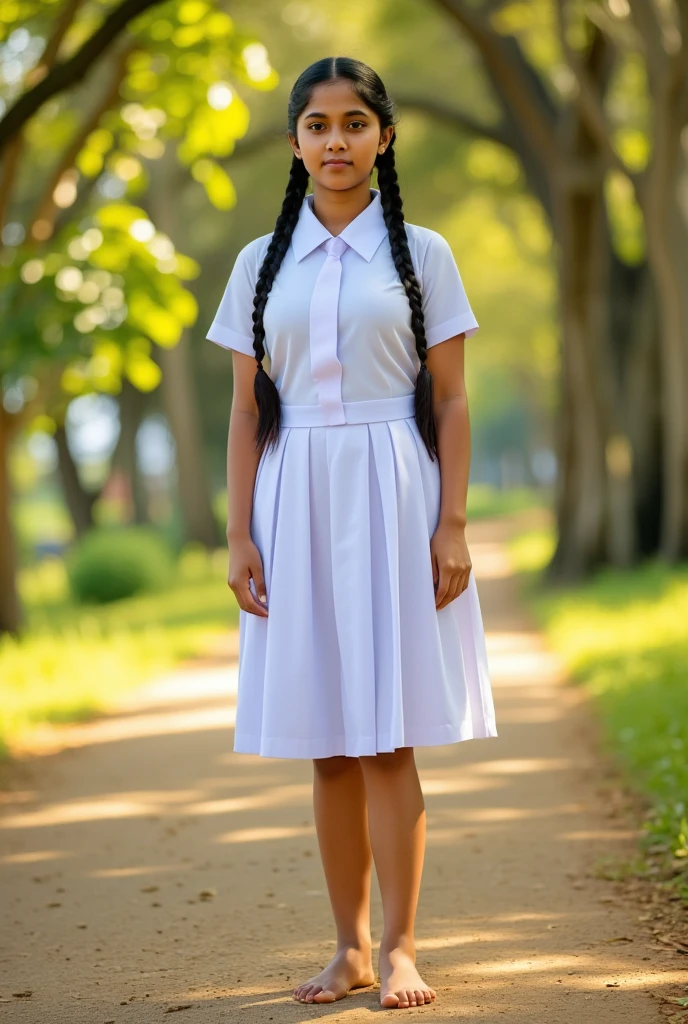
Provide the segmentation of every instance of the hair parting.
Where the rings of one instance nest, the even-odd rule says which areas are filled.
[[[388,233],[392,257],[407,296],[411,312],[411,323],[420,364],[415,387],[414,402],[415,420],[431,459],[437,455],[437,442],[433,403],[433,380],[426,364],[427,350],[421,291],[412,263],[403,215],[403,205],[396,172],[393,137],[383,153],[377,155],[375,164],[383,214]],[[283,203],[257,280],[253,315],[254,347],[257,369],[254,384],[254,392],[259,412],[255,443],[261,453],[265,446],[276,446],[279,440],[281,417],[279,391],[263,367],[265,333],[263,323],[263,315],[270,291],[290,243],[308,187],[309,176],[302,161],[294,155]],[[315,86],[338,79],[349,79],[354,90],[379,118],[381,130],[395,124],[394,105],[377,73],[364,63],[348,57],[328,57],[313,63],[303,71],[292,88],[288,103],[288,131],[295,136],[297,120],[308,102]]]

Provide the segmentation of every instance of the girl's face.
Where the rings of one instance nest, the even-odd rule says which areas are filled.
[[[300,157],[313,181],[326,188],[337,190],[349,189],[370,178],[377,155],[388,146],[394,132],[393,125],[381,131],[378,117],[353,90],[349,81],[345,79],[320,84],[314,88],[310,100],[299,117],[296,126],[297,136],[288,135],[295,156]]]

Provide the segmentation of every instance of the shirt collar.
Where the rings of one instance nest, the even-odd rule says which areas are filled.
[[[380,191],[372,188],[373,199],[366,208],[351,221],[342,231],[339,236],[364,259],[369,263],[382,241],[388,234],[382,211]],[[324,242],[333,237],[324,225],[318,220],[312,209],[313,195],[309,194],[304,198],[297,222],[292,235],[291,245],[297,263]]]

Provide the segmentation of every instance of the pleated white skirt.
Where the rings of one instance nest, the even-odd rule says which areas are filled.
[[[372,755],[404,746],[429,746],[497,735],[479,597],[472,572],[467,589],[442,610],[436,610],[429,542],[439,520],[440,464],[430,459],[413,416],[413,395],[402,398],[345,404],[347,423],[333,426],[316,425],[319,410],[304,406],[283,406],[279,446],[260,458],[254,489],[251,535],[262,557],[267,596],[268,618],[240,610],[239,669],[234,751],[286,758]]]

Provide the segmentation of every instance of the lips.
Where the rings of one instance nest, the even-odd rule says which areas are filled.
[[[338,160],[331,160],[329,161],[325,161],[325,165],[345,166],[350,164],[350,161]]]

